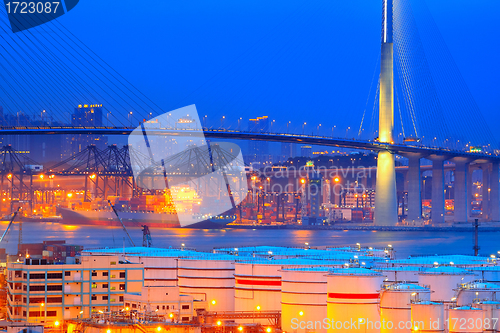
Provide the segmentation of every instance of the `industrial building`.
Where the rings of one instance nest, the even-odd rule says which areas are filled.
[[[7,263],[8,305],[8,319],[15,321],[52,323],[66,319],[81,317],[88,317],[92,312],[117,310],[123,307],[125,293],[141,292],[144,280],[143,273],[143,265],[120,261],[117,256],[107,255],[109,256],[83,256],[77,259],[73,263],[57,264],[45,259],[27,259],[23,262]]]

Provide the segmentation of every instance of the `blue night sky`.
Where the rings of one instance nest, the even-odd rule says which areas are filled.
[[[326,134],[330,134],[332,125],[342,128],[359,126],[380,52],[381,1],[307,1],[301,0],[275,1],[249,0],[117,1],[80,0],[79,5],[60,19],[62,23],[115,69],[166,111],[195,103],[201,116],[206,115],[214,126],[224,114],[233,125],[240,116],[245,120],[260,115],[267,115],[276,120],[276,128],[284,130],[287,120],[297,129],[306,120],[308,133],[321,123]],[[500,66],[498,61],[500,28],[498,21],[500,6],[499,0],[451,1],[426,1],[448,47],[484,116],[491,118],[490,127],[497,137],[496,125],[500,119]]]

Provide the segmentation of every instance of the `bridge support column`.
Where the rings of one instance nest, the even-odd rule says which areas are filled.
[[[444,223],[445,204],[444,193],[444,162],[445,158],[441,156],[436,156],[431,159],[433,163],[432,168],[432,204],[431,217],[432,223]]]
[[[397,199],[396,184],[395,161],[394,155],[390,152],[386,151],[381,151],[378,153],[377,164],[377,176],[376,185],[375,208],[375,225],[396,225],[398,221]]]
[[[464,223],[468,222],[468,213],[470,205],[469,198],[469,190],[467,172],[469,165],[466,161],[459,160],[455,160],[454,188],[454,223]]]
[[[481,193],[482,195],[482,217],[484,221],[490,221],[490,189],[490,165],[489,163],[487,164],[483,164],[482,169],[482,184],[483,182],[482,189]]]
[[[421,181],[420,172],[420,156],[408,156],[409,163],[407,175],[408,193],[408,209],[407,222],[416,222],[421,220],[422,216],[421,187],[420,186]]]
[[[491,208],[490,207],[491,216],[491,221],[496,222],[500,222],[500,179],[499,162],[495,160],[492,164],[491,174],[490,181],[490,202]]]
[[[472,214],[472,202],[476,199],[474,195],[473,188],[473,173],[475,169],[475,167],[470,164],[469,165],[467,176],[467,183],[466,185],[467,187],[468,213],[469,220],[473,221]]]

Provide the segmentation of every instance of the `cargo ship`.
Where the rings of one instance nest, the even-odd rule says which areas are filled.
[[[90,225],[121,226],[121,225],[115,214],[110,210],[75,210],[68,208],[59,207],[57,211],[61,216],[59,223],[74,225]],[[141,212],[137,211],[117,211],[125,227],[140,227],[145,224],[152,228],[176,228],[181,227],[176,213],[172,213]],[[194,228],[220,228],[236,220],[236,215],[230,214],[221,214],[223,215],[211,216],[205,218],[201,216],[193,215],[193,221],[183,227]]]

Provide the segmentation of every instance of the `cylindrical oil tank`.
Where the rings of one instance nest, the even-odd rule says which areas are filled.
[[[381,320],[384,324],[381,328],[381,332],[411,332],[413,326],[411,322],[411,302],[416,300],[429,301],[430,299],[430,289],[415,284],[401,283],[393,283],[395,284],[385,285],[380,294],[380,314]]]
[[[421,272],[418,274],[419,284],[425,286],[429,286],[432,292],[431,295],[431,301],[450,301],[454,297],[458,285],[469,282],[474,279],[474,275],[472,272],[453,266],[441,266],[437,267],[433,267]]]
[[[309,268],[286,268],[281,271],[282,290],[281,291],[281,322],[282,330],[286,332],[299,333],[311,332],[326,333],[327,331],[324,321],[327,316],[327,275],[330,268],[324,267],[311,267]]]
[[[483,311],[483,332],[500,332],[500,326],[498,322],[500,318],[500,302],[496,301],[483,301],[477,304]]]
[[[234,295],[234,256],[208,254],[203,256],[188,258],[179,258],[178,267],[178,281],[180,293],[191,295],[197,300],[206,301],[206,310],[211,311],[235,311]]]
[[[281,269],[292,267],[333,267],[342,265],[337,262],[333,262],[318,260],[294,259],[287,259],[279,260],[254,258],[256,259],[240,261],[235,263],[235,307],[236,311],[254,311],[258,308],[264,311],[281,311]]]
[[[485,301],[492,301],[498,299],[496,295],[500,295],[500,285],[479,281],[472,282],[461,284],[457,291],[457,298],[456,300],[457,306],[469,305],[476,302]]]
[[[444,303],[433,302],[429,301],[417,301],[411,303],[411,323],[413,326],[413,332],[434,333],[440,332],[444,332],[445,328]]]
[[[134,257],[128,256],[127,259],[132,262],[141,262],[144,266],[144,286],[177,286],[177,256],[159,256],[142,256]]]
[[[469,269],[474,272],[477,276],[477,279],[479,279],[486,282],[490,282],[498,284],[500,284],[500,266],[486,266],[482,267],[473,267]]]
[[[327,312],[330,325],[328,332],[380,332],[379,297],[379,293],[384,277],[381,273],[363,268],[345,268],[343,269],[335,269],[330,272],[327,277]]]
[[[483,333],[483,312],[484,312],[481,308],[466,306],[449,309],[448,314],[447,326],[450,333],[456,333],[460,332],[469,333]]]

